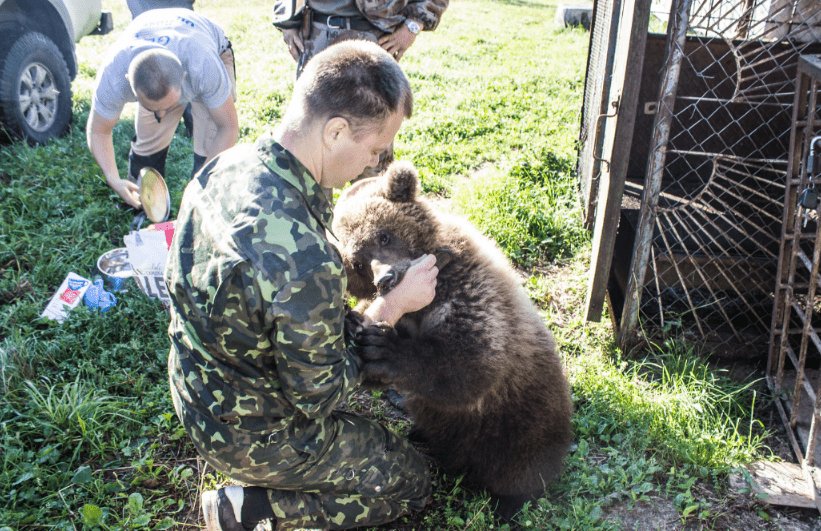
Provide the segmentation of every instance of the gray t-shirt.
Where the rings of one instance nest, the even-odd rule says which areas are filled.
[[[114,120],[119,118],[125,103],[138,101],[126,77],[130,63],[139,53],[154,48],[163,48],[178,56],[186,73],[182,83],[180,103],[201,102],[209,109],[219,108],[232,94],[232,82],[219,55],[229,47],[229,42],[223,30],[212,21],[188,9],[171,8],[147,11],[135,18],[126,28],[124,33],[114,44],[106,55],[103,64],[96,78],[93,99],[94,108],[104,119]]]

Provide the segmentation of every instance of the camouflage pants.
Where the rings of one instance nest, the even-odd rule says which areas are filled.
[[[287,439],[290,429],[274,432],[268,437],[235,436],[229,444],[226,431],[213,432],[202,418],[182,411],[179,402],[175,400],[179,415],[199,452],[210,465],[233,479],[248,485],[266,487],[277,521],[277,530],[307,529],[344,529],[363,526],[374,526],[391,521],[413,510],[422,510],[431,491],[429,472],[422,456],[407,442],[378,423],[342,412],[334,412],[331,417],[321,421],[321,444],[295,444]]]
[[[313,21],[309,38],[302,38],[304,49],[299,58],[297,64],[296,76],[299,77],[305,65],[311,58],[331,45],[337,42],[345,40],[366,40],[378,43],[378,38],[387,34],[375,28],[372,31],[354,30],[332,27],[322,23]]]
[[[299,77],[306,63],[314,56],[336,42],[347,40],[366,40],[378,43],[378,39],[386,33],[375,28],[371,31],[342,29],[333,27],[313,21],[310,37],[306,39],[302,38],[304,49],[297,62],[296,76]],[[393,142],[389,147],[380,157],[379,163],[376,168],[366,168],[362,175],[358,176],[353,182],[363,178],[372,177],[380,174],[394,161]]]

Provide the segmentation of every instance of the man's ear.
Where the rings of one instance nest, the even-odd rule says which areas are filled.
[[[323,129],[323,139],[327,146],[329,146],[343,139],[345,135],[350,134],[350,124],[345,118],[339,117],[333,117],[327,121]]]

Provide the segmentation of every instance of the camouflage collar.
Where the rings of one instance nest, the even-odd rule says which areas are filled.
[[[280,144],[274,140],[272,133],[267,133],[259,138],[256,145],[260,159],[273,173],[281,178],[300,192],[313,215],[331,235],[331,229],[333,217],[332,208],[332,190],[322,188],[303,164],[291,153]]]

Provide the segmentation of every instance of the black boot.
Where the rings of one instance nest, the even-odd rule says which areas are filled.
[[[133,148],[129,153],[128,179],[135,183],[139,181],[140,170],[146,167],[150,167],[154,169],[163,177],[165,177],[166,160],[169,148],[167,146],[165,149],[147,156],[138,155],[133,152]]]
[[[185,129],[185,136],[190,139],[193,135],[193,131],[194,125],[192,113],[191,103],[188,103],[183,113],[182,117]]]
[[[194,153],[193,170],[192,168],[191,178],[193,179],[205,163],[207,157],[202,155],[198,155],[197,153]]]
[[[250,487],[230,486],[214,491],[207,491],[203,493],[202,502],[202,508],[205,521],[206,531],[252,531],[258,523],[269,520],[275,525],[275,516],[265,489],[258,487]]]

